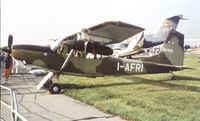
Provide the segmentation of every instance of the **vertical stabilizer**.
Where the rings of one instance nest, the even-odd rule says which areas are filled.
[[[180,20],[185,20],[187,19],[183,18],[183,15],[175,15],[177,16],[173,16],[171,17],[166,19],[162,24],[160,28],[161,29],[166,29],[173,30],[171,29],[176,30],[177,27]]]
[[[161,25],[160,27],[155,34],[155,36],[163,38],[163,37],[167,37],[168,34],[170,30],[176,30],[179,22],[181,20],[185,20],[187,19],[183,18],[183,15],[175,15],[177,16],[173,16],[166,19],[164,21]]]
[[[144,46],[142,47],[147,48],[152,47],[163,43],[166,39],[167,38],[170,31],[172,30],[176,30],[179,22],[181,20],[185,20],[187,19],[183,18],[183,15],[178,15],[170,17],[166,19],[165,19],[159,28],[156,32],[155,34],[151,35],[146,35],[144,41]]]
[[[183,66],[184,52],[184,35],[176,31],[172,30],[171,30],[168,35],[166,40],[165,40],[163,45],[159,54],[151,57],[145,58],[142,60],[154,62],[162,64],[172,65],[179,66]]]

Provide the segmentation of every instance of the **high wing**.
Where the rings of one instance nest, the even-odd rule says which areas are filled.
[[[106,44],[109,44],[118,43],[142,31],[145,29],[137,26],[122,22],[118,21],[108,21],[110,22],[105,22],[89,28],[88,29],[84,29],[80,32],[78,32],[65,38],[64,37],[64,41],[71,40],[90,40],[94,42]]]

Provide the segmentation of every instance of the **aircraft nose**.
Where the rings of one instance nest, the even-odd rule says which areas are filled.
[[[11,54],[14,58],[21,61],[25,59],[24,58],[26,54],[27,53],[25,53],[20,49],[24,49],[23,48],[19,48],[18,45],[13,45],[12,51]]]

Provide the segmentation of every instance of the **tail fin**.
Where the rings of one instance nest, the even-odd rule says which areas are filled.
[[[177,27],[180,20],[183,19],[181,20],[185,20],[187,19],[183,18],[183,15],[177,15],[166,19],[162,24],[158,30],[157,30],[155,34],[151,35],[146,35],[145,37],[144,44],[143,48],[147,48],[155,46],[163,43],[165,39],[166,40],[168,36],[168,35],[171,30],[176,30]]]
[[[170,29],[176,30],[177,27],[180,20],[183,19],[181,20],[185,20],[187,19],[183,18],[183,15],[175,15],[177,16],[173,16],[171,17],[166,19],[162,24],[160,28],[163,29],[167,29],[172,30]]]
[[[165,64],[180,66],[183,66],[184,50],[184,35],[176,31],[172,30],[171,30],[165,42],[164,43],[163,47],[161,49],[160,53],[157,55],[158,59],[159,62]]]
[[[159,28],[154,36],[161,38],[162,38],[165,37],[163,38],[167,37],[168,34],[170,30],[176,30],[177,27],[180,20],[185,20],[187,19],[183,18],[183,15],[175,15],[177,16],[173,16],[166,19],[164,21],[161,25],[160,28]]]
[[[184,35],[176,31],[172,30],[171,30],[168,35],[167,38],[164,43],[159,54],[148,58],[145,58],[142,60],[154,62],[161,64],[173,65],[178,66],[183,66],[184,50]]]

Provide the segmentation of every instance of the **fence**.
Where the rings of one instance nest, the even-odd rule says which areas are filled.
[[[8,91],[10,95],[9,99],[10,101],[10,105],[9,102],[3,101],[1,98],[1,111],[5,111],[4,112],[5,116],[4,115],[4,119],[2,114],[1,114],[2,118],[1,116],[1,120],[16,121],[27,121],[19,112],[18,105],[16,97],[15,92],[9,88],[8,88],[4,86],[0,85],[1,91],[1,97],[2,99],[2,94],[3,90],[4,90]],[[6,112],[6,108],[5,110],[6,107],[9,111]],[[3,112],[0,112],[2,113],[3,113]],[[11,118],[8,118],[9,117]]]

